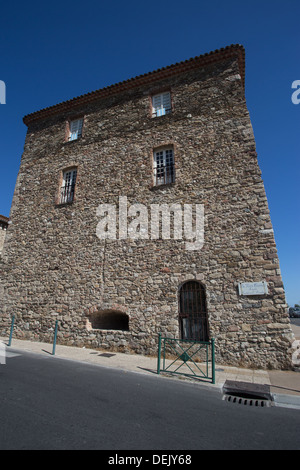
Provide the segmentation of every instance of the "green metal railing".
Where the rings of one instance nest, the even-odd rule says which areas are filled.
[[[58,321],[56,321],[55,325],[54,334],[53,347],[52,351],[52,355],[55,355],[57,338],[58,326]],[[11,346],[14,327],[15,321],[15,315],[13,315],[12,318],[9,338],[7,346]]]
[[[181,340],[174,338],[163,337],[159,333],[158,344],[158,350],[157,373],[163,372],[167,372],[171,374],[177,374],[199,379],[199,380],[208,381],[215,384],[215,362],[214,341],[213,337],[209,342],[200,342],[188,340]]]
[[[10,331],[8,346],[11,346],[12,340],[13,331],[14,327],[15,317],[13,314],[12,319]]]

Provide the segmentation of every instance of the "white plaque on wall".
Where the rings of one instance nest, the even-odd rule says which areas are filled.
[[[268,289],[267,282],[263,281],[261,282],[252,282],[238,283],[239,295],[253,296],[256,295],[263,295],[268,294]]]

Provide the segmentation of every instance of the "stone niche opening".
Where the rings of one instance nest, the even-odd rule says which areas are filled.
[[[103,310],[95,312],[89,316],[89,320],[87,326],[88,329],[112,330],[116,330],[129,331],[129,319],[128,315],[123,312],[116,310],[112,310]]]

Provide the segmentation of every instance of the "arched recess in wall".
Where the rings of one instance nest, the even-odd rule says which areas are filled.
[[[127,314],[123,312],[117,310],[109,309],[104,310],[99,310],[89,315],[89,321],[91,329],[95,329],[116,330],[129,331],[129,318]]]
[[[197,341],[209,341],[209,334],[207,310],[205,286],[196,280],[191,280],[183,283],[179,288],[179,326],[181,339]]]

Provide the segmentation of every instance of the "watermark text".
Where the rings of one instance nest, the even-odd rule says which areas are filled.
[[[99,239],[103,239],[120,240],[129,238],[135,240],[155,240],[160,239],[167,240],[171,239],[178,240],[185,240],[185,249],[190,251],[199,250],[203,247],[204,241],[204,204],[150,204],[150,208],[143,204],[137,203],[128,206],[127,196],[119,196],[119,205],[105,203],[98,206],[96,214],[100,219],[96,228],[96,234]]]
[[[294,80],[292,84],[292,89],[297,89],[292,93],[291,97],[292,103],[296,105],[300,103],[300,80]]]
[[[0,80],[0,104],[6,104],[6,86],[4,81]]]
[[[6,364],[6,347],[4,343],[0,341],[0,365]]]

